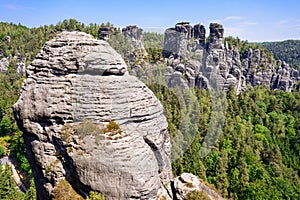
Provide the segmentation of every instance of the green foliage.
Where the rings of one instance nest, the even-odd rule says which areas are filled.
[[[144,32],[143,35],[143,42],[146,49],[149,48],[158,48],[162,49],[163,48],[164,36],[165,35],[153,32]]]
[[[107,125],[105,129],[104,128],[104,132],[120,132],[121,130],[120,125],[113,121],[110,121]]]
[[[24,142],[22,137],[22,133],[18,129],[14,117],[12,108],[13,104],[17,101],[23,78],[17,74],[14,68],[15,62],[14,60],[11,60],[9,68],[7,73],[0,73],[0,126],[0,143],[1,149],[5,149],[5,155],[10,149],[10,155],[17,169],[22,173],[25,180],[29,184],[29,180],[31,176],[31,169],[29,164],[25,156],[26,152]],[[0,28],[1,26],[4,24],[0,24]],[[10,30],[13,32],[14,29]]]
[[[108,41],[111,46],[124,58],[125,62],[128,63],[128,60],[126,60],[127,54],[129,52],[133,52],[133,48],[132,48],[130,40],[123,35],[120,31],[118,31],[110,37]]]
[[[33,179],[31,179],[30,186],[28,190],[27,190],[25,195],[24,200],[34,200],[38,199],[36,197],[36,191]]]
[[[0,97],[0,134],[1,136],[5,135],[14,131],[14,126],[13,124],[15,120],[13,115],[12,108],[13,104],[17,101],[22,82],[23,79],[17,74],[15,70],[10,67],[7,73],[0,73],[0,92],[1,90]]]
[[[4,147],[0,146],[0,158],[6,155],[6,151],[5,151]]]
[[[75,191],[67,180],[63,179],[64,180],[60,180],[60,182],[54,187],[53,196],[53,200],[83,200],[83,198]]]
[[[22,200],[24,196],[24,194],[17,189],[17,186],[14,180],[13,180],[11,168],[10,169],[9,165],[4,166],[0,165],[0,199],[3,200],[13,200],[11,199],[18,200]]]
[[[143,33],[143,42],[146,50],[148,54],[148,59],[150,63],[156,63],[163,60],[162,52],[164,39],[164,35],[162,34],[150,32],[147,32]]]
[[[0,135],[5,135],[12,132],[13,129],[11,121],[9,117],[5,116],[3,116],[2,120],[0,122]]]
[[[192,191],[187,194],[187,195],[185,199],[188,200],[210,200],[210,199],[206,194],[201,191],[195,190]]]
[[[209,155],[203,158],[199,156],[203,139],[209,127],[209,122],[211,113],[210,106],[211,98],[208,91],[196,89],[195,95],[197,96],[199,115],[201,116],[197,124],[198,128],[191,144],[181,157],[172,163],[174,175],[178,175],[184,172],[189,172],[194,174],[214,185],[226,198],[243,199],[298,199],[300,196],[300,181],[299,177],[300,171],[300,130],[300,92],[295,92],[291,93],[279,91],[272,91],[262,87],[258,87],[253,89],[249,88],[247,92],[236,95],[232,88],[227,94],[227,105],[226,120],[223,128],[223,132],[214,148]],[[160,86],[150,85],[150,89],[154,91],[155,95],[162,101],[169,124],[169,131],[172,138],[179,134],[178,129],[181,125],[183,116],[176,114],[183,105],[175,103],[178,96],[171,95],[170,90]],[[180,136],[184,138],[187,136]]]
[[[193,183],[189,182],[185,183],[186,188],[187,187],[192,188],[194,187]]]
[[[87,200],[104,200],[104,199],[103,195],[97,192],[91,191],[89,195],[89,197],[87,197]]]
[[[269,62],[275,62],[275,60],[271,51],[256,43],[249,43],[246,39],[246,41],[241,40],[237,37],[235,38],[231,36],[227,37],[226,36],[225,40],[227,43],[230,49],[231,48],[235,47],[238,48],[240,55],[243,55],[247,49],[248,50],[250,48],[254,50],[254,49],[258,49],[262,52],[263,56],[269,60]]]
[[[31,171],[31,168],[28,161],[26,157],[26,149],[23,138],[22,133],[23,132],[18,131],[13,136],[10,141],[10,143],[11,157],[15,160],[16,166],[19,170],[26,172],[30,177],[32,173]]]
[[[268,42],[258,43],[258,45],[259,45],[266,49],[270,51],[274,54],[275,59],[279,60],[283,60],[285,61],[293,67],[299,70],[300,70],[300,40],[285,40],[287,41],[277,42]]]
[[[211,107],[212,102],[210,92],[206,90],[187,91],[183,96],[179,95],[179,88],[169,89],[159,78],[152,82],[148,82],[148,86],[162,102],[168,122],[168,129],[172,139],[176,139],[172,150],[172,154],[182,155],[172,164],[174,174],[178,175],[184,172],[190,172],[212,184],[223,193],[225,197],[237,199],[300,199],[300,183],[299,179],[300,171],[300,96],[299,92],[289,93],[278,91],[272,91],[259,87],[238,95],[232,90],[227,93],[227,102],[226,121],[223,129],[223,133],[218,139],[216,146],[208,156],[201,158],[199,152],[210,123],[210,118],[213,114]],[[85,25],[74,19],[68,19],[53,25],[39,27],[30,29],[19,24],[0,23],[0,58],[10,56],[11,58],[7,73],[0,73],[0,139],[1,143],[0,156],[9,146],[12,159],[17,163],[17,169],[24,171],[31,175],[31,170],[25,155],[26,151],[21,132],[17,129],[12,110],[12,105],[17,101],[23,78],[16,73],[15,64],[21,60],[30,63],[46,41],[53,37],[57,31],[66,30],[84,31],[98,38],[98,27],[105,26],[113,27],[111,23]],[[299,69],[299,41],[286,41],[282,43],[263,43],[262,46],[273,52],[276,59],[285,60]],[[33,185],[25,195],[19,192],[12,178],[9,168],[0,169],[0,199],[35,199]],[[144,33],[143,39],[150,63],[156,63],[162,60],[163,35],[154,33]],[[95,124],[87,122],[80,124],[74,129],[65,129],[75,132],[81,136],[91,133],[102,133],[106,131],[121,132],[120,126],[116,124],[110,124],[103,130]],[[249,43],[238,38],[229,37],[225,39],[228,43],[230,48],[237,47],[241,55],[249,48],[255,49],[259,48],[264,56],[273,62],[273,56],[257,44]],[[108,42],[126,59],[126,53],[132,50],[130,41],[123,36],[120,30],[116,30]],[[63,182],[55,189],[58,198],[75,199],[72,195],[76,196],[69,183]],[[146,75],[152,79],[164,73],[160,68]],[[96,198],[97,194],[91,194],[89,198]],[[201,116],[197,120],[192,116]],[[224,102],[213,102],[221,105]],[[197,197],[191,194],[190,199]],[[151,69],[152,65],[144,70]],[[182,146],[187,149],[182,151]],[[193,106],[196,100],[197,106]]]

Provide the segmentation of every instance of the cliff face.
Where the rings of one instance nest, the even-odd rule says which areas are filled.
[[[24,82],[19,100],[14,106],[15,115],[19,126],[24,131],[24,138],[27,149],[27,156],[32,167],[37,191],[38,199],[51,199],[55,187],[60,180],[67,179],[76,191],[85,196],[91,190],[99,191],[108,199],[152,199],[156,197],[158,190],[172,179],[171,167],[169,157],[171,147],[167,127],[167,122],[163,112],[163,107],[150,90],[135,77],[128,75],[126,65],[120,55],[115,52],[105,41],[96,40],[84,33],[76,32],[63,32],[54,39],[46,43],[36,58],[27,69],[27,78]]]
[[[288,65],[284,62],[271,60],[258,49],[249,49],[242,55],[240,55],[238,49],[234,47],[229,48],[227,44],[224,40],[224,29],[222,25],[215,23],[210,23],[209,41],[205,42],[205,26],[198,24],[193,27],[187,22],[177,23],[175,28],[170,28],[165,31],[165,37],[163,54],[166,59],[166,66],[168,73],[167,77],[170,77],[168,81],[170,86],[179,85],[186,87],[213,88],[228,89],[230,85],[234,86],[238,92],[245,91],[248,85],[254,86],[263,85],[271,89],[278,89],[286,91],[290,91],[299,79],[299,72]]]

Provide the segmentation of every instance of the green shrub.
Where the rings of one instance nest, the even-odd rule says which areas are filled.
[[[87,197],[87,200],[104,200],[104,199],[103,195],[97,192],[93,191],[91,191],[89,197]]]
[[[114,135],[122,132],[120,126],[120,125],[113,121],[110,121],[106,128],[103,129],[104,133],[112,132],[111,133],[109,136],[113,136]]]
[[[6,153],[5,149],[1,146],[0,147],[0,157],[2,157],[6,155]]]
[[[72,135],[74,131],[73,127],[68,123],[64,124],[64,125],[61,130],[61,138],[65,140],[71,136],[69,135]]]
[[[63,179],[55,186],[53,194],[53,200],[83,200],[83,198],[75,191],[67,180]]]
[[[194,187],[193,183],[189,182],[188,182],[184,184],[186,185],[185,186],[190,188]]]
[[[194,190],[190,192],[187,194],[187,195],[185,199],[188,200],[209,200],[211,199],[207,196],[209,195],[207,195],[201,191]]]

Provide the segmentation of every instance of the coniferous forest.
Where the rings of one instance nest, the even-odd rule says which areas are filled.
[[[173,160],[172,167],[174,176],[187,172],[193,173],[206,183],[221,193],[223,197],[234,199],[300,199],[300,91],[291,92],[274,91],[260,86],[253,88],[249,87],[247,91],[239,94],[232,88],[222,94],[226,99],[220,98],[220,102],[212,102],[212,91],[196,89],[187,91],[187,102],[192,101],[197,102],[197,109],[188,103],[180,106],[176,89],[170,89],[161,85],[147,82],[148,86],[163,104],[167,118],[169,131],[171,138],[178,138],[180,126],[186,126],[193,131],[192,137],[182,135],[179,138],[187,138],[189,144],[186,151],[179,153],[180,157]],[[12,107],[18,98],[24,76],[17,73],[15,66],[17,62],[30,63],[46,41],[54,37],[56,33],[62,30],[69,30],[84,31],[98,38],[98,29],[103,26],[114,26],[109,23],[86,25],[74,19],[68,19],[53,25],[47,25],[36,28],[28,28],[19,24],[0,23],[0,59],[10,57],[8,70],[0,73],[0,158],[8,156],[15,166],[28,190],[24,192],[19,190],[12,177],[12,172],[9,166],[0,165],[0,199],[24,199],[28,200],[36,198],[30,166],[25,156],[26,151],[21,132],[17,127],[14,117]],[[199,154],[213,114],[211,110],[212,104],[226,104],[225,119],[221,133],[216,142],[215,146],[208,155],[203,157]],[[284,43],[263,43],[261,48],[266,48],[269,55],[287,62],[299,70],[299,41],[288,41]],[[161,64],[163,60],[161,47],[163,40],[163,35],[154,33],[145,33],[143,41],[148,54],[147,68],[156,63]],[[129,42],[121,34],[119,29],[114,29],[114,35],[108,42],[124,57],[124,48]],[[241,45],[240,51],[244,50],[244,45],[252,45],[230,37],[226,41],[233,45]],[[196,113],[200,116],[196,120],[191,120]],[[173,151],[178,151],[175,143]],[[284,49],[279,45],[284,44]]]

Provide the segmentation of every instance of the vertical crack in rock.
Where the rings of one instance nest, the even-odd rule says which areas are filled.
[[[161,172],[164,166],[164,162],[161,154],[160,151],[159,147],[156,146],[156,144],[146,137],[144,137],[144,140],[149,146],[153,152],[155,156],[156,160],[158,164],[159,169],[159,173]]]

